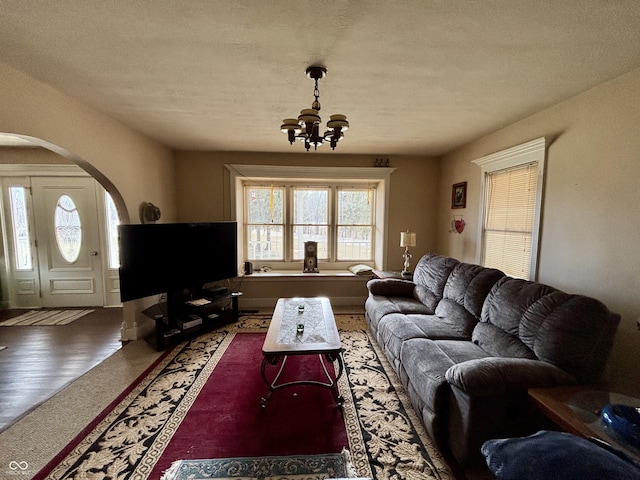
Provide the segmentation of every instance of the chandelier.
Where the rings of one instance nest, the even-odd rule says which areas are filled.
[[[310,109],[303,109],[297,119],[293,118],[284,119],[281,127],[281,131],[288,134],[288,139],[291,145],[297,139],[303,141],[307,152],[312,145],[315,150],[325,142],[328,141],[334,150],[339,140],[344,136],[344,132],[350,127],[345,115],[339,114],[331,115],[330,119],[327,123],[327,130],[321,135],[320,128],[321,118],[319,114],[321,107],[319,100],[318,80],[323,78],[327,72],[326,68],[319,66],[309,66],[306,71],[307,76],[315,82],[314,95],[315,98]]]

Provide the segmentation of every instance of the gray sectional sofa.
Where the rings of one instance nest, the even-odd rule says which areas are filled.
[[[501,271],[461,262],[449,257],[427,254],[417,263],[412,281],[395,279],[372,279],[367,284],[369,295],[365,304],[366,318],[370,329],[397,373],[430,435],[440,449],[452,455],[461,466],[482,465],[481,445],[488,439],[528,435],[544,427],[543,418],[528,401],[527,388],[595,383],[600,379],[610,353],[620,318],[599,301],[585,296],[568,294],[546,285],[505,276]]]

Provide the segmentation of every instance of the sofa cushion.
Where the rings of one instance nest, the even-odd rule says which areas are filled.
[[[386,351],[390,352],[394,358],[400,358],[400,352],[404,342],[412,338],[426,338],[434,340],[445,339],[454,339],[465,340],[463,336],[435,315],[413,314],[389,314],[382,318],[378,325],[378,330],[377,337],[382,340],[383,345]]]
[[[524,280],[505,277],[495,284],[488,296],[482,310],[481,318],[472,335],[472,339],[488,352],[497,356],[532,358],[527,352],[527,348],[539,359],[550,363],[566,371],[585,383],[597,381],[601,375],[612,347],[620,316],[612,313],[600,302],[592,298],[564,293],[549,286]]]
[[[403,343],[401,351],[401,362],[406,376],[407,388],[413,405],[425,421],[425,426],[429,434],[438,446],[446,446],[448,431],[447,422],[448,402],[450,391],[449,386],[445,378],[445,373],[454,363],[452,359],[439,349],[435,341],[427,339],[409,339]]]
[[[427,306],[412,297],[389,297],[370,294],[365,302],[365,308],[367,313],[367,317],[374,332],[377,332],[379,322],[387,315],[396,313],[397,314],[406,313],[429,314],[434,313]]]
[[[537,359],[535,353],[523,343],[517,335],[510,334],[492,324],[481,322],[474,329],[472,335],[472,341],[478,345],[489,354],[493,356],[499,356],[517,358]]]
[[[611,313],[604,304],[595,299],[579,295],[572,295],[557,291],[546,296],[536,303],[524,314],[520,329],[520,337],[533,351],[539,359],[562,368],[586,383],[594,382],[598,380],[605,367],[620,319],[619,315]]]
[[[486,353],[476,345],[467,341],[447,340],[411,339],[404,342],[401,352],[401,361],[406,372],[409,382],[413,384],[414,388],[425,404],[436,410],[444,408],[448,397],[448,385],[445,375],[448,369],[460,362],[486,357]]]
[[[493,287],[487,297],[483,306],[480,320],[495,325],[511,335],[519,335],[520,322],[524,314],[533,304],[546,295],[556,291],[554,288],[541,284],[509,277],[503,277]]]
[[[413,281],[415,285],[414,296],[428,307],[433,312],[442,297],[445,285],[451,272],[459,262],[455,259],[438,255],[428,254],[422,257],[416,265],[413,276]]]
[[[472,330],[479,321],[484,301],[492,287],[500,278],[504,277],[504,273],[498,270],[465,263],[460,263],[454,267],[448,278],[443,291],[443,298],[437,305],[435,313],[445,322],[467,339],[471,337]]]

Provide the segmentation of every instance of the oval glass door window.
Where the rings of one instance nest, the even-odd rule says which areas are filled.
[[[58,248],[63,258],[69,263],[74,263],[78,258],[80,253],[82,242],[82,228],[80,216],[76,206],[70,196],[64,194],[59,197],[54,214],[54,223],[55,235]]]

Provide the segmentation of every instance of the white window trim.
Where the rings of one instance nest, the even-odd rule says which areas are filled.
[[[487,207],[486,186],[487,174],[498,171],[534,162],[537,164],[537,183],[535,205],[534,222],[532,235],[531,258],[529,279],[533,281],[537,280],[540,233],[540,227],[544,187],[544,179],[546,156],[546,151],[548,144],[546,137],[542,137],[526,143],[486,156],[471,162],[481,167],[481,189],[482,193],[479,214],[476,263],[482,264],[484,248],[484,235],[483,235],[485,211]]]
[[[388,235],[388,212],[390,177],[396,168],[374,167],[332,167],[298,166],[255,165],[235,164],[224,164],[230,175],[230,190],[231,220],[238,221],[238,259],[242,261],[245,257],[244,248],[244,232],[238,212],[244,212],[244,199],[242,181],[249,180],[260,182],[266,182],[284,180],[325,180],[330,181],[345,180],[369,182],[377,186],[374,190],[376,197],[375,205],[376,227],[374,234],[374,265],[379,267],[385,264],[385,246]]]

